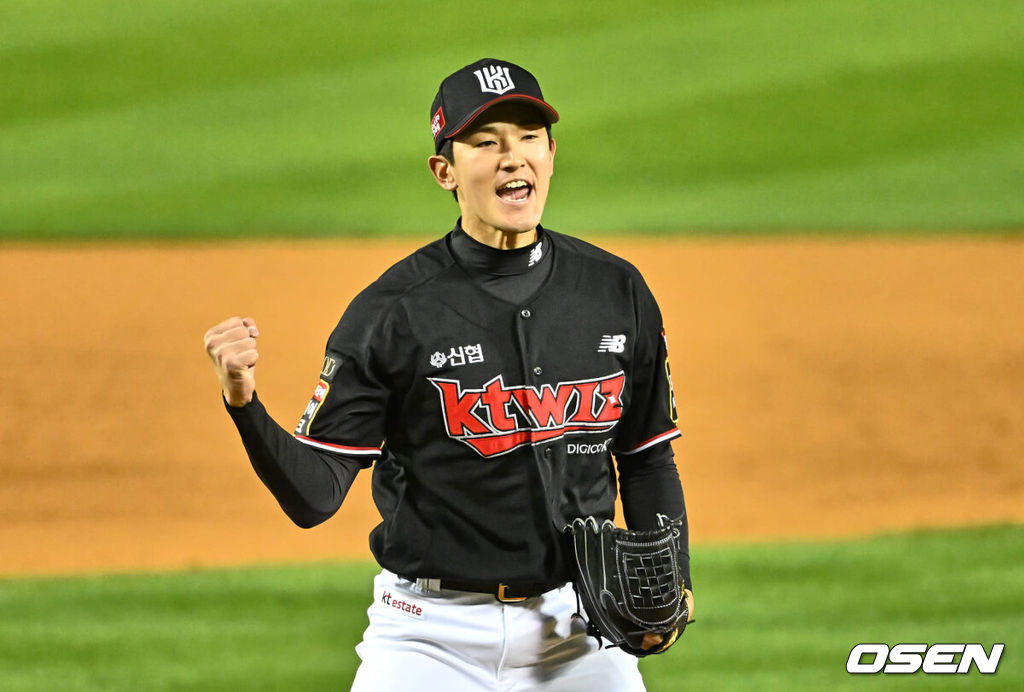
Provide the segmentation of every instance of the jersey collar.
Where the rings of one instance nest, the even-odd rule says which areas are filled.
[[[545,265],[550,259],[550,245],[542,226],[538,225],[537,232],[538,238],[535,243],[521,248],[506,250],[497,249],[484,244],[473,238],[461,228],[461,217],[453,230],[449,235],[449,247],[456,261],[466,270],[471,273],[499,276],[519,275]]]

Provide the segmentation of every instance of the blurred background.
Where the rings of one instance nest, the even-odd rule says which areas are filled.
[[[261,322],[260,392],[274,418],[290,430],[313,390],[326,338],[352,296],[395,261],[451,228],[459,210],[428,175],[430,103],[443,76],[482,57],[501,57],[531,69],[558,112],[556,174],[543,223],[610,249],[641,268],[665,314],[683,438],[673,443],[690,510],[698,621],[672,653],[642,662],[649,689],[859,689],[889,682],[845,673],[846,656],[858,642],[1006,642],[1006,656],[995,676],[957,676],[962,688],[1017,689],[1024,670],[1016,651],[1024,644],[1024,326],[1024,17],[1019,2],[827,1],[486,2],[227,0],[3,0],[0,20],[0,688],[10,690],[346,688],[353,673],[374,571],[365,536],[378,519],[364,473],[335,519],[305,533],[290,525],[251,470],[223,407],[200,339],[207,328],[231,314],[251,314]],[[907,688],[932,687],[940,680],[920,674],[899,681]]]
[[[215,2],[6,0],[0,12],[3,98],[0,102],[0,233],[4,238],[187,237],[427,233],[451,215],[451,203],[434,189],[427,172],[429,105],[442,77],[482,56],[501,56],[532,69],[561,114],[558,182],[553,191],[550,226],[571,230],[608,231],[949,230],[1017,229],[1023,216],[1020,4],[1011,1],[767,2],[762,0],[539,3],[421,2],[219,0]]]

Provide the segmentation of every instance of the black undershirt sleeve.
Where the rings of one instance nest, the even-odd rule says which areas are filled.
[[[225,406],[236,426],[255,472],[293,522],[303,528],[311,528],[330,518],[340,507],[361,466],[359,462],[332,453],[319,451],[297,440],[274,421],[254,393],[252,402],[242,407]]]
[[[689,566],[688,523],[683,492],[671,445],[662,443],[641,452],[618,458],[619,485],[626,524],[630,530],[649,530],[658,528],[657,515],[662,514],[674,519],[682,517],[681,539],[680,543],[684,582],[692,591],[692,584]]]

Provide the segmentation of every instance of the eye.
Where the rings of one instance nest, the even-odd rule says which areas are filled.
[[[493,140],[482,140],[475,145],[476,148],[483,148],[487,147],[491,145],[495,145],[498,143]]]
[[[530,141],[538,139],[538,135],[533,133],[525,134],[522,138],[523,140]]]

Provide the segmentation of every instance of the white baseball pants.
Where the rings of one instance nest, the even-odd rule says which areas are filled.
[[[369,625],[356,651],[362,661],[352,687],[353,692],[420,691],[462,692],[467,691],[517,692],[526,690],[608,692],[642,692],[645,688],[634,657],[616,648],[600,649],[595,638],[586,635],[584,622],[571,616],[577,611],[576,597],[571,584],[518,603],[500,603],[492,595],[453,591],[433,591],[385,570],[374,579],[374,603],[368,608]]]

